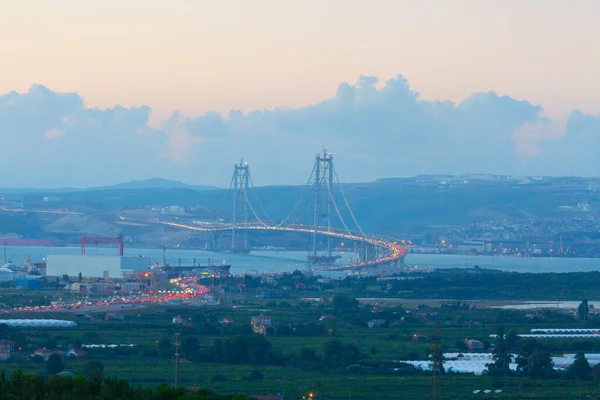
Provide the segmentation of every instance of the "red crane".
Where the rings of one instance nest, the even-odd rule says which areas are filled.
[[[118,243],[118,255],[123,257],[123,253],[124,243],[122,237],[110,238],[95,238],[82,236],[81,241],[81,254],[85,256],[86,243],[92,243],[96,244],[101,243]]]

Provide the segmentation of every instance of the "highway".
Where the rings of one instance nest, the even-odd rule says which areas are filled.
[[[374,235],[370,236],[362,236],[327,227],[319,227],[316,231],[312,226],[304,225],[298,225],[282,226],[252,223],[241,223],[235,225],[235,230],[283,231],[310,234],[318,233],[317,234],[346,240],[370,244],[385,249],[380,258],[358,263],[335,266],[324,267],[309,269],[313,271],[337,271],[357,269],[364,267],[373,266],[390,263],[402,259],[406,254],[406,248],[399,245],[391,239]],[[234,225],[227,223],[221,223],[209,225],[188,225],[179,223],[156,220],[151,220],[152,223],[159,224],[202,232],[210,232],[229,231],[234,229]]]

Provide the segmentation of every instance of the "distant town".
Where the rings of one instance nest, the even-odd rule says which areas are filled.
[[[488,254],[527,257],[600,257],[600,199],[596,190],[600,185],[600,178],[517,177],[469,174],[461,176],[437,176],[427,175],[410,178],[384,179],[371,183],[347,185],[348,200],[361,216],[365,230],[383,233],[406,246],[409,253],[446,254]],[[11,245],[34,243],[59,245],[77,244],[82,236],[121,236],[129,244],[141,247],[159,247],[165,244],[189,248],[202,248],[207,238],[188,232],[173,232],[165,238],[164,227],[152,223],[158,221],[175,221],[189,224],[204,225],[230,221],[231,198],[227,204],[227,190],[148,187],[131,189],[124,183],[119,190],[107,189],[54,191],[50,194],[33,190],[21,192],[0,188],[0,239]],[[265,200],[266,212],[282,219],[300,187],[251,188]],[[310,242],[290,233],[266,239],[251,233],[250,246],[254,248],[274,247],[291,250],[304,250],[311,247]],[[310,212],[298,219],[306,224],[311,222]],[[365,208],[364,196],[372,203],[382,207]],[[275,204],[271,198],[276,198],[281,201]],[[342,228],[338,220],[332,222]],[[259,204],[254,207],[261,213]]]

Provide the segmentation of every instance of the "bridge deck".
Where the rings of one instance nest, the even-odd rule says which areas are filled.
[[[235,226],[235,230],[247,230],[280,231],[322,235],[352,241],[365,243],[387,249],[389,254],[377,259],[351,264],[318,268],[313,270],[325,271],[354,269],[385,264],[390,264],[396,261],[403,259],[406,254],[406,249],[390,239],[374,235],[370,237],[344,232],[338,229],[329,229],[326,227],[320,227],[316,230],[311,226],[302,225],[282,226],[274,226],[252,223],[242,223]],[[215,232],[233,230],[234,226],[231,224],[191,225],[162,221],[152,221],[160,224],[203,232]]]

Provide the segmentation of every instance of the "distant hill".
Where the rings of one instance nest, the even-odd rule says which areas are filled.
[[[190,185],[179,181],[156,178],[152,178],[154,179],[138,180],[113,185],[88,189],[91,190],[130,190],[153,189],[182,189],[205,190],[213,190],[218,189],[217,187],[200,185]]]
[[[483,221],[540,218],[584,218],[588,215],[578,210],[577,204],[585,200],[591,210],[600,210],[600,194],[589,190],[591,179],[554,179],[550,181],[524,183],[520,181],[482,180],[467,181],[462,179],[455,185],[441,184],[437,178],[422,177],[418,180],[405,178],[387,179],[365,183],[344,184],[344,194],[363,230],[393,236],[400,236],[407,231],[423,231],[439,225],[460,225]],[[55,208],[65,209],[91,214],[113,210],[148,209],[155,207],[178,205],[205,209],[205,214],[227,218],[231,214],[233,197],[231,191],[208,187],[202,188],[175,181],[154,179],[147,181],[137,181],[105,188],[56,192],[52,195],[60,199],[54,202],[43,201],[48,192],[40,191],[22,194],[24,207],[29,210]],[[314,218],[312,201],[314,196],[312,186],[306,189],[301,186],[265,186],[251,189],[248,194],[251,211],[258,213],[260,218],[266,221],[264,209],[273,222],[278,223],[282,221],[312,224]],[[352,218],[346,210],[345,201],[340,190],[335,188],[334,195],[340,213],[350,228],[354,229]],[[341,227],[337,217],[338,210],[334,210],[334,226]],[[0,221],[0,224],[17,226],[15,221]],[[67,232],[67,228],[62,227],[56,231]],[[21,232],[15,228],[9,231]]]
[[[0,211],[0,237],[11,237],[11,234],[21,236],[25,238],[32,239],[43,238],[45,235],[43,224],[38,218],[38,216],[32,213],[24,215],[22,214],[8,213]]]
[[[561,206],[574,206],[585,198],[591,207],[600,207],[600,196],[590,196],[582,183],[547,185],[530,184],[524,185],[513,182],[481,182],[452,186],[435,183],[419,183],[409,179],[389,179],[374,182],[344,185],[344,192],[357,220],[365,231],[397,236],[409,229],[424,229],[432,225],[454,225],[493,220],[551,217],[562,218],[575,215],[576,211],[569,211]],[[87,213],[118,209],[132,209],[171,205],[190,206],[200,206],[226,218],[231,212],[233,194],[226,190],[198,190],[189,186],[177,187],[103,189],[57,193],[61,200],[54,206]],[[301,223],[312,223],[312,187],[307,190],[299,186],[268,186],[253,188],[249,194],[252,209],[264,217],[263,207],[275,223],[285,220],[291,211],[296,210],[289,220]],[[31,193],[24,196],[25,209],[45,208],[49,206],[43,199],[44,193]],[[344,219],[353,230],[352,218],[345,209],[345,202],[337,189],[335,193],[336,202]],[[334,216],[334,226],[340,227],[336,212]],[[297,205],[298,199],[303,193],[303,200]]]
[[[213,186],[199,185],[190,185],[179,181],[156,178],[130,181],[113,185],[88,188],[73,188],[69,187],[61,188],[0,188],[0,195],[11,196],[21,196],[30,193],[46,193],[46,194],[95,191],[116,190],[136,190],[159,189],[180,189],[203,190],[215,190],[219,188]]]

